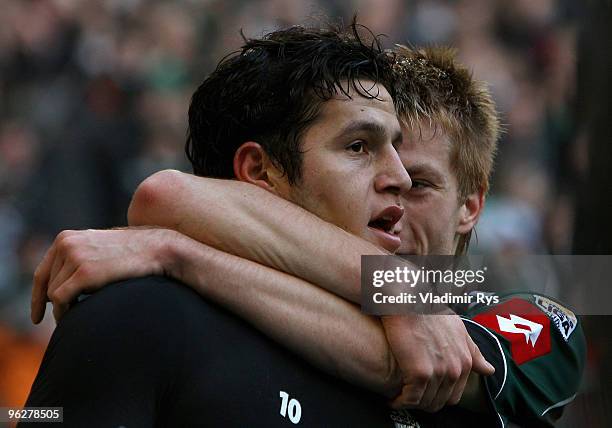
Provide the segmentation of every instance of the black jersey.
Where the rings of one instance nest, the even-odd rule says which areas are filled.
[[[76,305],[62,318],[51,339],[29,397],[26,406],[60,406],[64,408],[64,425],[78,427],[143,427],[166,426],[249,427],[394,427],[387,405],[380,397],[321,372],[272,341],[240,319],[201,298],[192,290],[169,279],[158,277],[148,277],[118,283],[108,286]]]
[[[468,426],[496,426],[489,418],[455,408],[448,408],[434,415],[415,411],[391,412],[383,398],[320,371],[271,340],[239,318],[200,297],[192,290],[170,279],[158,277],[149,277],[120,282],[106,287],[76,305],[63,317],[52,336],[25,406],[64,407],[64,426],[77,427],[123,427],[127,428],[164,426],[251,427],[385,427],[394,428]],[[475,336],[483,336],[468,329],[483,351],[489,347]]]

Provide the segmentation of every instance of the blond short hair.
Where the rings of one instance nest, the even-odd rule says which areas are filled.
[[[475,79],[466,67],[456,61],[456,50],[446,47],[431,47],[419,49],[399,45],[392,51],[395,58],[394,70],[397,76],[395,100],[398,116],[410,128],[416,127],[424,120],[442,128],[451,141],[451,167],[457,178],[459,194],[461,201],[474,192],[487,192],[500,130],[500,124],[494,101],[486,83]],[[465,253],[471,236],[471,232],[461,238],[456,253]]]

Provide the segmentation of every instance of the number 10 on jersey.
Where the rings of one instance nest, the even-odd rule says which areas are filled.
[[[280,391],[281,404],[280,413],[282,417],[288,417],[290,421],[294,424],[300,423],[301,415],[301,406],[298,400],[291,398],[290,400],[288,393],[284,391]]]

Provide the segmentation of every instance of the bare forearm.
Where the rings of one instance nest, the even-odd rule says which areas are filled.
[[[360,263],[362,254],[386,254],[383,250],[324,221],[295,205],[253,185],[235,181],[208,179],[172,171],[164,171],[149,178],[138,188],[130,208],[129,219],[131,225],[157,225],[174,229],[215,248],[261,264],[240,264],[247,261],[236,257],[236,264],[209,261],[214,268],[203,271],[197,261],[186,256],[187,261],[183,281],[204,289],[200,292],[220,302],[287,346],[330,371],[384,393],[395,390],[405,382],[396,369],[389,371],[390,361],[395,361],[382,334],[383,346],[371,348],[368,335],[361,335],[351,317],[339,315],[328,305],[320,287],[354,302],[360,302]],[[248,277],[253,266],[261,265],[281,271],[291,275],[281,276],[280,284],[289,284],[301,277],[312,288],[313,300],[308,300],[297,288],[278,291],[279,284],[262,278],[261,283],[267,293],[250,289],[239,291],[249,298],[236,298],[232,290],[242,286],[240,279]],[[410,376],[413,358],[404,358],[395,351],[403,349],[405,353],[428,354],[417,349],[410,333],[406,339],[392,348],[397,358],[407,366],[401,369]],[[330,323],[321,323],[321,319],[336,321],[336,333],[329,335]],[[277,305],[283,301],[289,311],[278,311]],[[347,343],[338,344],[335,340],[345,334]],[[286,325],[288,318],[295,322],[291,329]],[[219,283],[205,280],[210,277],[218,278]],[[270,302],[278,303],[266,305],[263,295]],[[313,306],[302,307],[306,300]],[[258,304],[243,306],[245,301]],[[303,333],[309,334],[310,340],[305,340]],[[438,365],[452,367],[442,361]],[[324,342],[331,337],[334,343]],[[229,278],[237,278],[237,284]],[[235,269],[247,271],[236,273]],[[255,277],[263,275],[260,271]],[[467,334],[463,328],[461,334]]]
[[[302,280],[261,265],[208,247],[185,237],[176,241],[168,247],[173,259],[171,274],[191,286],[202,295],[229,309],[275,340],[323,369],[348,381],[359,384],[388,397],[394,396],[400,390],[401,376],[392,355],[379,320],[362,314],[358,307],[322,289]]]
[[[38,268],[35,276],[32,306],[32,318],[35,323],[43,318],[47,296],[52,299],[56,318],[62,315],[81,292],[92,292],[110,283],[123,279],[153,274],[167,274],[190,285],[201,294],[233,311],[282,344],[329,372],[388,396],[393,396],[406,380],[401,374],[388,342],[390,331],[383,332],[380,320],[363,315],[356,306],[320,288],[296,278],[250,261],[226,254],[169,229],[127,228],[108,230],[64,231],[54,242]],[[397,319],[393,324],[393,339],[404,338],[398,357],[403,355],[407,361],[419,361],[405,354],[411,349],[422,349],[422,344],[410,339],[411,328]],[[55,265],[63,266],[59,272],[52,271]],[[385,323],[391,322],[395,318],[386,318]]]
[[[399,393],[403,381],[401,372],[393,355],[380,320],[363,314],[357,306],[318,287],[292,276],[244,259],[219,251],[185,237],[174,242],[169,248],[173,269],[169,273],[191,286],[203,296],[212,300],[233,312],[273,339],[329,373],[391,398]],[[486,403],[479,375],[472,373],[459,405],[473,411],[485,411]]]
[[[368,242],[352,235],[295,205],[253,185],[236,181],[214,179],[198,177],[176,171],[162,171],[146,180],[136,192],[129,213],[130,225],[156,225],[174,229],[199,241],[224,251],[294,275],[354,302],[359,302],[360,290],[360,257],[365,254],[386,254],[383,250]]]

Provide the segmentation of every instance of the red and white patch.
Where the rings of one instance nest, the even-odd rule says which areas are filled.
[[[505,337],[510,343],[512,358],[519,365],[551,352],[550,319],[538,307],[525,300],[514,298],[493,307],[475,316],[473,320]]]

